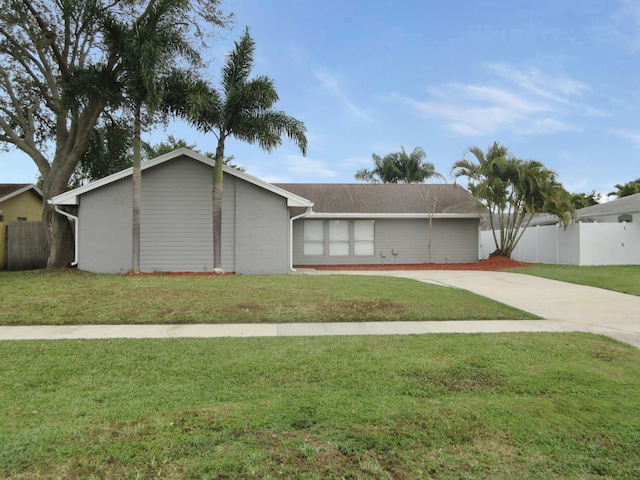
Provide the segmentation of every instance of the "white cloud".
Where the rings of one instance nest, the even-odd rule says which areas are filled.
[[[427,88],[427,93],[430,98],[420,100],[399,94],[392,94],[391,98],[407,105],[421,115],[430,118],[443,120],[447,128],[459,134],[474,136],[493,134],[503,129],[526,135],[551,134],[565,131],[582,129],[570,119],[577,114],[584,115],[604,115],[600,111],[574,102],[573,98],[578,97],[591,89],[588,85],[565,76],[550,76],[536,69],[519,69],[503,63],[495,63],[484,66],[497,77],[487,84],[469,84],[453,83]]]
[[[524,70],[518,70],[507,64],[503,63],[491,63],[484,66],[502,77],[511,81],[521,88],[530,92],[540,97],[548,99],[555,102],[564,103],[568,103],[570,97],[583,95],[582,93],[591,89],[588,85],[565,76],[553,76],[548,74],[544,74],[537,69],[533,68],[528,68]]]
[[[540,118],[532,121],[526,132],[522,132],[520,133],[535,134],[553,134],[568,131],[581,131],[580,127],[552,118]]]
[[[336,177],[339,173],[329,168],[324,162],[314,160],[298,155],[287,155],[283,162],[287,171],[294,173],[298,177],[306,177],[315,179],[322,178],[329,178]]]
[[[365,109],[360,107],[354,102],[350,98],[341,85],[337,77],[326,70],[322,69],[317,69],[313,72],[316,78],[327,92],[339,102],[344,110],[352,116],[366,121],[371,122],[372,120],[370,113]]]
[[[363,157],[354,157],[348,158],[341,162],[343,167],[356,168],[366,167],[370,165],[372,161],[371,157],[367,157],[361,156]]]

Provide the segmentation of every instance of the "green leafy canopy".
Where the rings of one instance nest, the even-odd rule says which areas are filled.
[[[454,163],[451,170],[454,177],[468,177],[468,189],[479,200],[486,205],[490,212],[489,220],[496,247],[496,253],[510,256],[528,225],[536,214],[545,213],[557,216],[559,222],[565,225],[570,222],[574,208],[570,195],[557,180],[555,172],[547,168],[539,161],[518,159],[512,155],[506,147],[494,142],[487,150],[486,154],[478,147],[471,147],[467,150],[475,157],[473,161],[465,158]],[[495,231],[499,230],[499,238]]]

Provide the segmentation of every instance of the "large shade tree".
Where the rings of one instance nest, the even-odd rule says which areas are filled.
[[[113,46],[105,20],[114,17],[129,25],[142,24],[151,12],[157,0],[0,0],[0,144],[6,148],[16,148],[30,157],[38,168],[42,181],[44,204],[43,220],[46,224],[49,247],[48,266],[65,268],[73,258],[73,238],[70,226],[65,217],[57,214],[47,201],[66,190],[73,172],[86,151],[98,120],[107,107],[118,105],[122,98],[122,82],[124,57]],[[189,8],[172,20],[177,24],[187,25],[194,34],[206,34],[211,26],[225,25],[230,19],[220,11],[220,0],[184,0]]]
[[[468,177],[470,192],[490,210],[489,220],[494,239],[496,250],[492,255],[510,256],[535,214],[546,213],[557,216],[560,222],[566,226],[571,219],[574,208],[570,195],[556,179],[556,173],[535,160],[522,160],[513,156],[506,148],[495,141],[487,150],[486,154],[477,147],[472,147],[467,151],[475,157],[473,161],[465,158],[455,162],[451,170],[455,177]]]
[[[178,73],[169,80],[168,96],[165,104],[166,110],[180,115],[192,122],[197,128],[206,133],[211,132],[216,136],[215,164],[212,176],[213,262],[216,269],[222,269],[221,241],[222,223],[223,169],[225,154],[225,141],[231,137],[256,145],[269,152],[281,145],[283,136],[287,137],[297,145],[305,156],[307,143],[305,126],[301,121],[273,108],[279,99],[273,80],[266,76],[251,77],[254,61],[255,43],[247,29],[235,46],[227,55],[222,71],[222,76],[219,89],[212,88],[201,79],[195,79]]]
[[[408,155],[402,146],[401,151],[388,154],[382,157],[376,154],[372,154],[372,158],[374,165],[372,169],[363,168],[357,171],[355,175],[356,180],[366,181],[372,183],[421,183],[432,177],[443,177],[436,170],[432,163],[425,161],[426,154],[422,148],[417,147]]]
[[[110,117],[102,120],[100,124],[93,129],[91,139],[72,176],[69,184],[69,188],[76,188],[132,166],[133,134],[129,120],[121,117]]]

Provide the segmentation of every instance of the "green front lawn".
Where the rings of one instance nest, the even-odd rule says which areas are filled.
[[[537,264],[533,266],[507,270],[510,272],[527,274],[562,281],[601,288],[640,296],[640,265],[612,266],[576,266]]]
[[[588,334],[459,334],[455,335],[227,339],[199,339],[0,342],[0,477],[9,479],[138,478],[189,479],[343,478],[360,479],[591,479],[640,479],[640,350],[607,338]]]
[[[531,319],[537,317],[466,291],[404,279],[368,276],[331,275],[323,276],[300,275],[192,276],[185,277],[100,275],[70,270],[64,271],[0,272],[0,325],[145,324],[298,322],[399,321],[477,319]]]

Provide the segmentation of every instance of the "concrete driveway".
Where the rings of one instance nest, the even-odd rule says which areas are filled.
[[[371,335],[394,334],[531,332],[559,332],[580,331],[606,335],[640,348],[640,297],[519,274],[499,272],[422,270],[424,271],[345,271],[336,272],[318,271],[298,272],[318,275],[335,274],[395,276],[464,289],[540,316],[545,320],[445,321],[403,322],[311,323],[210,325],[92,325],[24,327],[0,327],[0,340],[102,338],[145,338],[212,337],[294,336],[317,335]]]
[[[489,271],[467,271],[421,270],[419,271],[352,271],[339,273],[393,276],[407,278],[464,289],[539,316],[546,320],[533,322],[478,322],[488,329],[492,326],[506,329],[498,331],[532,331],[531,328],[541,328],[537,331],[584,331],[607,335],[640,348],[640,297],[592,287],[578,285],[521,274]]]

